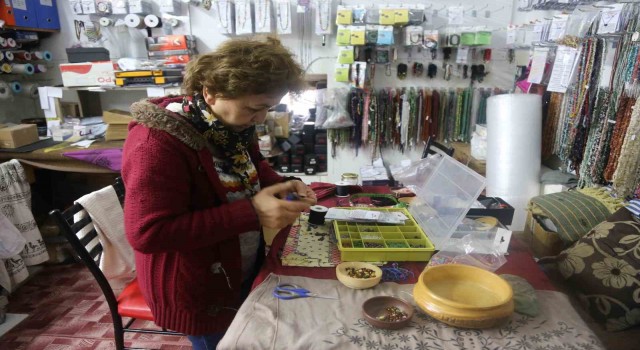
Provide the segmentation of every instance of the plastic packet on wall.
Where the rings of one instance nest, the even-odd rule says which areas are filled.
[[[327,112],[327,119],[322,128],[330,129],[343,128],[354,126],[354,123],[347,109],[347,96],[349,96],[349,90],[345,88],[329,89],[325,100],[330,102],[325,105]]]

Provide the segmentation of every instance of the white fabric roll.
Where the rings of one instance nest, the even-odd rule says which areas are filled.
[[[2,100],[7,99],[11,97],[11,90],[10,85],[5,82],[0,81],[0,100]]]
[[[540,95],[520,94],[506,94],[490,97],[487,101],[487,162],[486,166],[487,196],[503,198],[515,208],[514,220],[511,226],[512,230],[520,231],[524,229],[527,201],[540,193],[540,183],[539,178],[541,159],[542,101]]]
[[[140,29],[145,28],[143,17],[140,16],[135,14],[128,14],[124,19],[125,23],[127,27]]]

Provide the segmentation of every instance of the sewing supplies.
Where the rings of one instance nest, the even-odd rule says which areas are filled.
[[[398,267],[398,263],[392,263],[391,267],[381,267],[382,273],[382,281],[389,282],[401,282],[405,281],[409,279],[409,277],[413,278],[414,276],[413,272],[407,269],[402,268]]]
[[[348,187],[351,185],[349,183],[344,181],[341,181],[336,183],[336,196],[339,197],[348,197],[349,195],[349,191]]]
[[[308,221],[310,224],[317,225],[324,225],[325,221],[325,217],[328,211],[328,208],[324,206],[319,205],[315,205],[310,207],[310,212]]]
[[[316,298],[338,300],[336,297],[324,296],[316,294],[295,284],[286,284],[280,284],[275,287],[273,291],[273,295],[277,298],[283,300],[288,300],[302,298],[312,297]]]

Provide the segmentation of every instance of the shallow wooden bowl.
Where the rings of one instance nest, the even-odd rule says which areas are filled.
[[[350,288],[355,289],[365,289],[373,287],[379,283],[382,277],[382,270],[378,267],[372,264],[367,263],[363,262],[344,262],[336,266],[336,274],[337,278],[341,283]],[[366,268],[375,271],[375,277],[365,279],[355,278],[349,276],[346,269],[350,267],[355,268]]]
[[[508,320],[514,309],[512,288],[505,280],[493,273],[474,266],[451,264],[428,267],[423,271],[414,287],[413,294],[416,304],[425,312],[436,319],[455,327],[480,329],[494,327]]]

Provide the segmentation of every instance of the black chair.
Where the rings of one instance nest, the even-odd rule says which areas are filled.
[[[99,267],[99,263],[103,248],[98,239],[98,235],[90,217],[84,208],[76,203],[62,212],[58,209],[52,210],[50,214],[63,234],[69,242],[79,258],[88,268],[96,280],[108,304],[114,326],[114,333],[116,349],[121,350],[127,349],[124,344],[124,333],[142,333],[184,336],[184,334],[165,330],[130,328],[136,319],[153,321],[153,316],[141,293],[137,280],[130,282],[120,294],[116,297],[104,274]],[[113,186],[122,204],[124,199],[124,185],[119,177]],[[84,217],[78,221],[74,221],[74,215],[84,212]],[[128,322],[123,325],[123,318],[129,318]],[[77,234],[87,232],[80,238]]]

